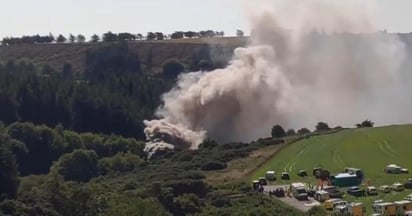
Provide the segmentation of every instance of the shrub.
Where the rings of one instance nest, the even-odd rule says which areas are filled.
[[[224,169],[228,166],[224,163],[213,161],[211,162],[209,162],[205,164],[201,167],[201,170],[206,171],[215,170],[219,170]]]

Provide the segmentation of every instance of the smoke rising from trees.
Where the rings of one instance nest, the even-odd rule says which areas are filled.
[[[165,142],[172,145],[180,145],[196,149],[203,139],[208,137],[219,142],[240,141],[247,141],[269,136],[271,126],[277,123],[287,128],[296,127],[309,127],[320,121],[325,121],[332,125],[352,125],[361,119],[372,119],[378,124],[404,123],[412,121],[412,117],[409,113],[412,107],[412,90],[409,84],[412,80],[411,65],[405,60],[412,54],[406,47],[407,41],[400,39],[398,34],[390,34],[379,32],[375,27],[372,6],[365,1],[311,0],[278,1],[273,11],[259,11],[251,16],[253,30],[249,46],[235,49],[233,59],[226,68],[208,72],[194,72],[181,75],[175,88],[163,95],[164,105],[157,110],[159,120],[145,121],[147,127],[145,132],[150,141],[147,146],[147,151],[154,151],[165,146]],[[161,137],[169,137],[169,142]]]

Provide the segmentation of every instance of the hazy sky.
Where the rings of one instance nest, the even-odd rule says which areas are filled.
[[[66,35],[70,33],[77,34],[81,33],[88,36],[94,33],[101,34],[110,30],[114,32],[122,32],[141,33],[145,34],[149,31],[160,31],[166,33],[171,33],[176,30],[222,30],[228,35],[233,35],[236,29],[241,29],[248,33],[249,29],[248,19],[244,12],[248,9],[241,3],[247,0],[68,0],[64,1],[58,0],[0,0],[1,9],[0,16],[0,38],[7,36],[15,36],[52,33],[56,35],[60,33]],[[412,0],[369,0],[376,2],[377,10],[377,20],[381,29],[386,29],[393,32],[412,32]],[[253,1],[249,0],[249,4]]]

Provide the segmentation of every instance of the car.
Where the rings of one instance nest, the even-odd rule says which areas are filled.
[[[350,187],[347,191],[347,193],[353,196],[357,196],[358,197],[360,196],[364,196],[365,192],[362,188],[361,190],[358,186],[354,186]]]
[[[412,194],[410,194],[408,195],[403,199],[405,200],[412,201]]]
[[[373,195],[377,195],[378,193],[378,191],[376,187],[372,186],[368,186],[366,189],[366,194],[370,196]]]
[[[401,171],[401,173],[408,174],[409,173],[408,169],[404,168],[402,168]]]
[[[259,184],[263,186],[267,185],[267,181],[265,177],[259,177],[258,182],[259,180]]]
[[[307,191],[308,198],[309,197],[314,197],[314,196],[316,192],[316,190],[312,188],[309,188]]]
[[[283,188],[276,188],[276,189],[272,191],[272,194],[277,197],[285,197],[285,192]]]
[[[404,184],[404,188],[408,189],[412,189],[412,179],[408,179],[408,181]]]
[[[290,180],[290,177],[288,173],[286,172],[282,172],[281,175],[280,179],[281,178],[283,180]]]
[[[329,197],[332,198],[342,198],[344,194],[344,192],[338,190],[337,187],[333,186],[326,186],[322,189],[329,193]]]
[[[392,185],[392,190],[397,191],[403,191],[404,189],[403,185],[401,183],[397,182]]]
[[[379,190],[384,193],[390,193],[391,191],[391,187],[387,185],[383,185],[379,187]]]
[[[274,181],[276,180],[276,176],[275,173],[276,175],[275,171],[267,171],[265,177],[267,181]]]
[[[298,172],[298,176],[303,177],[304,177],[308,176],[307,172],[304,170],[299,170]]]

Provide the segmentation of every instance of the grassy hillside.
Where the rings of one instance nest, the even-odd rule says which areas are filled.
[[[206,59],[210,58],[211,62],[227,62],[231,56],[234,48],[247,44],[247,38],[228,37],[226,38],[209,38],[205,39],[201,38],[154,41],[134,41],[128,42],[129,51],[137,54],[145,67],[150,68],[160,67],[160,65],[170,58],[174,58],[178,59],[187,65],[192,64],[193,58],[197,58]],[[65,62],[70,63],[73,67],[74,71],[83,72],[86,62],[86,54],[90,49],[97,48],[104,46],[110,46],[112,43],[101,42],[97,43],[49,44],[27,44],[4,46],[0,46],[0,62],[6,62],[11,59],[18,60],[24,60],[29,61],[40,67],[45,64],[52,66],[56,70],[60,71]]]
[[[412,176],[411,174],[388,175],[383,172],[384,167],[389,164],[394,163],[402,167],[412,170],[412,125],[397,125],[392,126],[373,128],[352,129],[344,130],[340,132],[331,134],[311,137],[294,143],[289,146],[284,148],[251,176],[251,180],[264,175],[267,170],[274,170],[279,173],[283,171],[288,171],[291,175],[292,181],[308,181],[316,184],[316,180],[311,177],[305,180],[296,175],[297,171],[301,169],[306,169],[310,175],[314,166],[320,166],[331,171],[333,173],[341,172],[346,167],[354,167],[363,169],[367,179],[370,179],[372,184],[378,186],[384,184],[390,185],[398,181],[403,183]],[[362,198],[358,200],[369,204],[368,210],[372,201],[381,198],[390,201],[402,199],[407,194],[412,193],[412,191],[408,190],[401,193],[392,193],[375,197]],[[279,181],[275,183],[281,184],[288,183],[291,181]],[[353,199],[351,196],[347,199]]]

